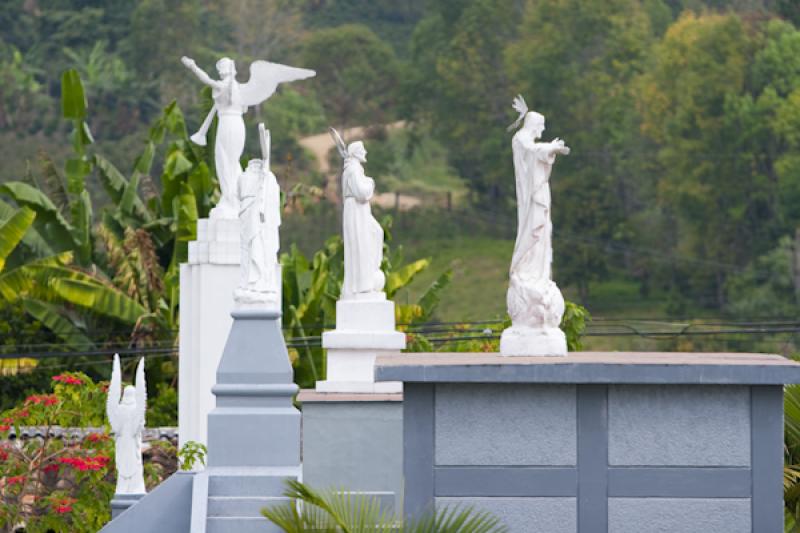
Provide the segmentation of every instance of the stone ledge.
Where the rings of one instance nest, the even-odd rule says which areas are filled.
[[[376,361],[375,381],[433,382],[485,382],[540,383],[719,384],[775,385],[800,382],[800,363],[772,354],[723,353],[607,352],[571,352],[567,356],[556,358],[532,357],[504,357],[496,353],[456,353],[400,354],[379,356]]]
[[[305,389],[300,391],[297,397],[297,401],[301,403],[347,402],[402,402],[403,398],[403,393],[350,393],[328,392],[321,392],[311,389]]]

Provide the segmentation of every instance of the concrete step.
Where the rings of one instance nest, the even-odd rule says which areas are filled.
[[[207,517],[262,517],[261,512],[262,508],[279,504],[290,501],[286,498],[282,497],[248,497],[218,496],[212,496],[208,497]]]
[[[208,517],[207,522],[206,533],[283,533],[282,529],[270,522],[266,518],[242,517]]]
[[[277,496],[281,496],[285,490],[285,479],[296,479],[296,478],[288,476],[266,476],[233,474],[229,475],[223,474],[209,474],[209,496],[265,497]]]

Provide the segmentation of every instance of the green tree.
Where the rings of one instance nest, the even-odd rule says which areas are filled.
[[[573,152],[559,161],[552,180],[554,200],[554,224],[557,229],[555,270],[560,281],[577,286],[582,302],[587,301],[589,281],[605,278],[611,267],[614,247],[628,245],[634,229],[627,224],[635,215],[648,189],[639,154],[643,149],[638,133],[638,117],[632,102],[636,93],[632,82],[643,70],[654,38],[649,17],[638,0],[617,0],[565,1],[548,0],[529,5],[517,39],[509,47],[505,58],[515,86],[526,97],[531,108],[547,116],[548,136],[564,138]]]
[[[398,81],[398,64],[393,49],[368,28],[360,25],[346,25],[339,27],[319,30],[310,35],[305,43],[302,55],[302,66],[315,69],[317,74],[313,81],[323,105],[332,123],[338,127],[361,125],[380,124],[392,116],[392,108],[396,98],[396,85]]]

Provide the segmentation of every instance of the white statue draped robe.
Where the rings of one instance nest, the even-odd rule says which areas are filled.
[[[342,291],[342,300],[382,292],[386,278],[380,268],[383,255],[383,229],[371,213],[370,202],[374,192],[375,184],[373,179],[366,176],[361,162],[352,155],[345,160],[342,181],[342,191],[344,199],[343,214],[344,262],[344,281]]]
[[[234,61],[229,58],[223,58],[217,62],[217,69],[222,79],[216,81],[198,67],[192,58],[183,57],[182,62],[205,84],[211,87],[214,105],[197,133],[191,136],[192,141],[200,145],[206,145],[206,135],[215,114],[218,118],[214,152],[216,173],[220,184],[221,196],[217,206],[211,212],[211,218],[235,219],[238,214],[237,181],[242,172],[240,162],[245,142],[245,128],[243,115],[249,107],[259,105],[273,94],[280,83],[305,79],[315,76],[315,71],[259,60],[250,64],[250,78],[247,83],[241,84],[236,81],[236,70]]]
[[[541,328],[558,328],[564,311],[564,300],[558,288],[551,278],[552,250],[552,226],[550,209],[551,203],[549,180],[557,148],[551,143],[536,143],[529,129],[523,128],[515,134],[512,141],[518,210],[518,231],[510,271],[510,285],[507,297],[508,310],[514,326]]]
[[[238,301],[248,303],[268,302],[276,299],[278,290],[277,269],[277,255],[279,248],[280,204],[280,190],[275,175],[270,171],[263,169],[263,160],[251,160],[246,171],[241,175],[238,186],[239,190],[241,232],[240,237],[241,254],[240,283],[235,295]]]
[[[121,383],[121,372],[119,356],[115,354],[111,380],[109,385],[106,408],[109,422],[115,441],[115,459],[117,475],[116,494],[145,494],[146,490],[143,475],[142,446],[142,435],[145,425],[146,401],[146,387],[143,357],[139,362],[136,372],[136,386],[126,386],[120,401]]]

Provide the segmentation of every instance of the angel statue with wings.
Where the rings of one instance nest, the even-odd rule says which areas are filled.
[[[143,474],[142,449],[142,435],[145,425],[146,399],[146,386],[144,368],[144,357],[139,361],[136,371],[135,386],[126,386],[123,393],[120,361],[118,354],[114,356],[112,375],[109,386],[106,407],[107,415],[115,440],[115,456],[117,475],[116,494],[142,494],[146,492]]]
[[[239,179],[238,188],[241,256],[239,285],[234,292],[234,297],[237,302],[245,304],[278,304],[278,271],[279,229],[281,218],[280,189],[276,178],[270,169],[270,133],[261,122],[258,129],[263,159],[253,159],[248,162],[248,167]]]
[[[344,267],[344,278],[341,299],[385,299],[383,292],[385,277],[381,269],[383,254],[383,229],[371,213],[370,200],[374,194],[375,184],[373,179],[366,176],[362,164],[366,162],[367,152],[362,141],[355,141],[347,147],[336,129],[330,128],[330,132],[344,161],[342,179],[343,215]]]
[[[236,70],[234,60],[224,57],[217,62],[216,67],[221,79],[215,80],[197,66],[194,60],[185,56],[180,60],[188,68],[205,84],[211,87],[214,104],[201,126],[200,130],[191,137],[192,142],[202,146],[206,146],[206,134],[215,115],[218,119],[215,144],[215,167],[221,190],[221,199],[211,213],[212,218],[236,219],[238,215],[238,202],[236,196],[236,183],[242,171],[240,162],[245,142],[245,128],[243,115],[249,107],[258,105],[274,94],[278,84],[309,78],[315,76],[315,71],[259,60],[253,62],[250,66],[250,80],[242,85],[236,81]]]
[[[508,130],[513,130],[522,122],[522,127],[513,136],[512,145],[518,213],[518,230],[510,270],[510,282],[507,298],[508,311],[512,321],[512,327],[506,330],[501,338],[501,353],[505,355],[566,355],[566,340],[559,327],[564,310],[564,301],[560,291],[551,278],[552,246],[551,198],[549,180],[553,165],[557,154],[568,155],[570,150],[559,138],[549,142],[538,142],[545,128],[545,116],[529,110],[521,95],[515,98],[512,107],[520,114]]]

